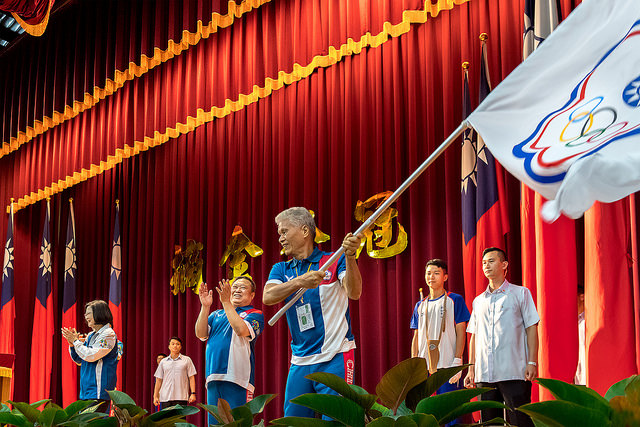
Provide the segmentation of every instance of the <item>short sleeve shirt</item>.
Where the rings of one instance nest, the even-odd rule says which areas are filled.
[[[191,359],[185,355],[180,354],[174,359],[170,356],[165,357],[160,363],[157,368],[154,376],[162,380],[162,385],[159,392],[159,401],[166,402],[176,400],[188,400],[190,392],[189,385],[189,378],[197,374],[196,369]]]
[[[496,290],[490,293],[490,287],[474,299],[470,321],[466,331],[475,335],[475,381],[491,383],[510,380],[523,380],[528,358],[528,352],[526,336],[526,328],[537,324],[540,320],[529,289],[524,287],[511,284],[505,280],[503,284]]]
[[[291,363],[295,365],[307,365],[325,362],[331,360],[336,354],[348,351],[355,348],[355,343],[351,328],[347,294],[342,285],[342,280],[346,273],[346,264],[344,255],[325,272],[325,278],[317,288],[307,290],[304,294],[286,313],[289,328],[292,338],[291,344],[292,354]],[[308,258],[301,260],[294,259],[284,262],[279,262],[272,267],[267,283],[281,284],[291,280],[309,271],[317,271],[332,254],[315,249]],[[293,296],[289,296],[284,301],[289,301]]]
[[[208,318],[209,337],[207,341],[206,356],[206,383],[213,381],[226,381],[235,383],[252,392],[254,391],[255,377],[255,362],[254,345],[256,339],[264,329],[264,317],[262,312],[250,306],[237,307],[236,311],[249,328],[250,336],[246,337],[241,337],[236,334],[230,324],[224,311],[220,309],[211,313]]]
[[[427,366],[429,363],[427,355],[427,326],[430,340],[436,340],[440,334],[443,318],[445,313],[444,305],[446,302],[446,319],[445,328],[441,336],[439,346],[440,357],[437,368],[451,367],[455,358],[456,342],[456,330],[455,326],[460,323],[466,322],[470,319],[470,314],[464,300],[460,295],[453,293],[447,293],[430,301],[428,297],[418,302],[415,306],[411,320],[410,327],[418,331],[418,356],[427,359]],[[428,315],[428,322],[425,320]]]

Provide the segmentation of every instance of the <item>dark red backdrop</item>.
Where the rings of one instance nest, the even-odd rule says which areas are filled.
[[[191,238],[205,243],[205,280],[215,283],[224,273],[218,264],[234,226],[241,225],[251,240],[264,249],[264,256],[249,260],[249,273],[263,284],[273,263],[281,260],[273,217],[284,208],[301,204],[315,211],[319,227],[332,238],[322,249],[335,249],[344,234],[359,227],[352,214],[356,203],[382,191],[394,190],[461,121],[462,61],[471,61],[471,91],[477,93],[480,32],[489,33],[489,64],[494,85],[521,61],[522,1],[473,0],[429,18],[425,24],[413,25],[408,33],[346,58],[223,118],[199,126],[195,130],[118,164],[115,168],[54,196],[52,206],[54,258],[54,300],[60,303],[68,197],[74,197],[78,259],[78,302],[107,297],[114,201],[120,199],[123,246],[124,362],[124,390],[145,407],[150,407],[156,353],[166,350],[166,339],[173,334],[185,337],[185,353],[192,357],[198,369],[199,398],[203,398],[204,345],[194,337],[194,324],[200,306],[196,294],[172,295],[169,290],[173,247]],[[131,82],[92,109],[35,138],[15,152],[0,159],[0,206],[98,162],[118,149],[186,121],[186,116],[220,105],[283,71],[291,72],[294,62],[305,66],[315,56],[369,31],[377,35],[384,21],[401,22],[402,10],[422,8],[424,2],[381,0],[374,2],[302,0],[269,2],[188,51]],[[355,382],[372,392],[382,373],[410,354],[409,318],[420,287],[424,287],[424,261],[441,256],[450,262],[450,290],[463,294],[460,203],[460,148],[455,144],[397,202],[398,218],[409,234],[409,247],[395,258],[375,260],[363,255],[360,262],[364,283],[363,297],[350,305],[357,344]],[[16,324],[16,400],[27,400],[30,338],[44,203],[38,203],[15,213],[15,290],[18,309]],[[288,332],[284,321],[266,329],[257,344],[257,393],[283,393],[288,365]],[[512,259],[511,280],[520,282],[519,184],[508,175],[506,181],[511,231],[506,242]],[[56,336],[52,398],[60,400],[59,374],[61,337]],[[281,397],[267,409],[267,420],[281,415]],[[263,307],[266,317],[271,317],[278,307]],[[562,1],[565,16],[575,1]],[[256,306],[261,307],[261,286],[256,293]],[[574,358],[576,349],[561,349]],[[6,218],[3,214],[0,226],[6,231]]]

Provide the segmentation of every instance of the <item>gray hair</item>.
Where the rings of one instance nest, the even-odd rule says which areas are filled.
[[[316,225],[313,217],[307,209],[303,207],[291,207],[279,213],[275,218],[276,225],[282,223],[280,222],[287,220],[293,224],[300,227],[307,226],[311,235],[312,239],[315,239],[316,231]]]

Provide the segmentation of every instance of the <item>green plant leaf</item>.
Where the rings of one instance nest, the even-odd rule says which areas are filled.
[[[373,404],[377,399],[377,396],[367,393],[363,388],[356,389],[352,387],[342,378],[334,374],[322,372],[318,372],[307,375],[305,378],[321,383],[329,387],[344,397],[354,402],[366,410],[370,409]],[[364,391],[364,393],[359,392]]]
[[[438,427],[439,425],[438,421],[433,415],[427,414],[421,414],[417,413],[417,414],[408,415],[408,417],[415,421],[418,427]]]
[[[119,427],[119,423],[117,419],[114,417],[110,417],[108,418],[98,418],[90,421],[85,425],[92,427]]]
[[[371,422],[367,424],[367,427],[393,427],[395,423],[395,419],[391,417],[387,416],[385,416],[376,419]],[[415,427],[415,422],[414,425]]]
[[[638,380],[639,376],[637,375],[633,375],[620,381],[614,384],[609,388],[604,397],[609,402],[613,397],[620,396],[624,396],[626,387],[633,381]]]
[[[35,402],[31,403],[30,406],[37,409],[38,408],[42,405],[48,403],[46,402],[50,402],[50,399],[45,399]]]
[[[420,413],[431,414],[438,420],[442,419],[445,416],[464,403],[465,403],[485,392],[492,390],[492,388],[473,388],[469,389],[457,390],[424,398],[420,401],[416,407],[415,412]]]
[[[407,359],[401,362],[386,372],[376,387],[376,393],[379,397],[382,404],[388,407],[395,413],[400,405],[405,399],[410,390],[427,379],[428,372],[425,358],[414,357],[416,358]]]
[[[243,405],[249,409],[253,415],[256,415],[262,413],[267,404],[277,396],[274,394],[265,394],[263,395],[257,396],[245,404]]]
[[[226,400],[221,398],[219,398],[217,404],[218,402],[218,413],[222,420],[225,424],[230,424],[234,421],[230,406]]]
[[[68,417],[70,417],[78,413],[88,407],[95,404],[97,402],[94,400],[88,400],[86,401],[82,400],[78,400],[78,401],[73,402],[67,406],[64,410]]]
[[[188,406],[176,405],[171,407],[163,409],[150,415],[146,419],[152,422],[160,422],[170,418],[172,419],[177,418],[183,418],[188,415],[192,415],[198,413],[199,409],[194,406]]]
[[[271,424],[288,426],[295,427],[335,427],[342,426],[345,425],[336,421],[330,421],[321,419],[301,417],[283,417],[271,421]]]
[[[437,373],[432,374],[423,382],[414,387],[407,395],[406,401],[407,405],[410,409],[415,410],[417,403],[423,399],[432,395],[437,392],[437,390],[445,384],[455,375],[459,372],[472,365],[467,364],[461,366],[438,369]]]
[[[178,415],[174,415],[176,416],[171,416],[165,417],[159,420],[152,420],[148,417],[144,418],[140,423],[140,427],[172,427],[178,423],[186,423],[184,416]]]
[[[232,409],[231,412],[233,416],[234,420],[240,421],[240,425],[243,427],[252,427],[253,421],[254,416],[250,409],[245,406],[239,406]]]
[[[99,412],[91,411],[93,412],[84,412],[80,413],[68,418],[68,422],[73,422],[82,424],[91,422],[93,420],[108,417],[108,414]]]
[[[205,411],[213,416],[219,424],[223,424],[224,422],[220,416],[218,412],[218,410],[217,406],[213,405],[208,405],[200,403],[196,403],[196,407],[197,406],[205,410]]]
[[[567,383],[559,380],[543,378],[537,378],[535,381],[550,391],[556,399],[570,402],[601,412],[606,418],[610,418],[611,410],[608,401],[593,390],[587,387]]]
[[[131,417],[134,417],[140,415],[140,416],[144,416],[148,412],[146,410],[140,407],[135,404],[128,404],[124,403],[116,404],[114,402],[114,405],[121,409],[125,410],[126,409],[128,413]]]
[[[176,425],[174,426],[179,427],[199,427],[195,425],[190,423],[184,422],[178,422],[174,424]]]
[[[506,425],[510,427],[513,425],[507,423],[503,418],[497,417],[488,421],[475,423],[471,424],[457,424],[456,427],[467,427],[490,426],[501,426]],[[537,427],[545,427],[541,425]],[[513,426],[516,427],[518,426]]]
[[[632,403],[627,396],[615,396],[609,401],[613,411],[612,418],[612,426],[636,426],[640,425],[640,405]]]
[[[41,412],[37,409],[36,410],[37,406],[31,406],[35,404],[30,404],[32,405],[22,402],[18,402],[8,401],[8,403],[12,405],[14,409],[18,411],[23,415],[24,415],[26,419],[32,423],[35,423],[40,415]],[[43,401],[37,402],[41,405]]]
[[[38,418],[38,424],[43,427],[49,427],[56,426],[63,422],[67,421],[68,417],[65,411],[58,406],[54,405],[48,404],[45,408],[40,414]]]
[[[606,417],[602,412],[579,405],[571,402],[555,400],[526,404],[519,407],[518,409],[530,416],[535,420],[539,420],[551,426],[596,426],[603,427],[611,425],[609,417]]]
[[[342,396],[312,393],[307,393],[290,400],[293,403],[304,406],[329,417],[346,425],[352,427],[364,426],[364,409],[352,401]]]
[[[136,405],[135,401],[129,396],[125,393],[121,391],[115,390],[111,390],[113,391],[108,391],[108,393],[113,403],[114,404],[120,407],[124,404],[131,405]]]
[[[25,416],[21,414],[14,414],[7,412],[0,412],[0,424],[5,424],[14,426],[23,427],[33,426],[34,424],[33,422],[29,422]]]
[[[445,416],[438,420],[441,424],[445,424],[450,422],[463,415],[472,413],[476,411],[487,409],[501,409],[508,408],[503,403],[489,400],[480,401],[467,402],[460,405],[452,411]]]

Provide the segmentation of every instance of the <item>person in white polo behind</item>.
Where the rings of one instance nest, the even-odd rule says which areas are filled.
[[[157,368],[155,373],[156,381],[154,389],[154,405],[164,409],[177,404],[185,405],[195,402],[196,398],[195,385],[195,381],[196,369],[190,357],[181,354],[182,344],[182,340],[177,337],[170,337],[169,344],[170,355],[162,359]]]

